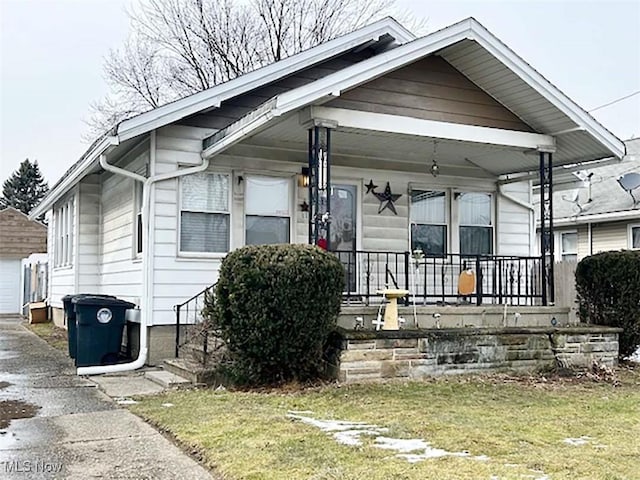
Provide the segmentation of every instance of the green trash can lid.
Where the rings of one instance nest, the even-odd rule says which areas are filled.
[[[72,298],[72,303],[79,305],[103,306],[106,307],[123,307],[129,309],[135,307],[135,304],[119,299],[115,297],[95,296],[80,296]]]

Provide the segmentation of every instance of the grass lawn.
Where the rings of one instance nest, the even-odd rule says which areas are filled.
[[[67,330],[56,326],[53,322],[30,324],[26,323],[24,326],[39,336],[56,349],[67,352]]]
[[[347,386],[332,385],[310,389],[258,392],[198,390],[169,392],[158,396],[141,398],[131,410],[172,435],[185,448],[201,457],[204,463],[227,479],[499,479],[640,479],[640,368],[619,370],[620,385],[583,379],[514,378],[505,376],[440,378],[426,382]],[[452,452],[469,451],[470,457],[444,456],[410,463],[394,451],[375,447],[375,436],[361,436],[362,446],[349,446],[338,443],[332,434],[297,419],[287,417],[288,411],[310,411],[299,415],[324,420],[362,421],[389,429],[382,436],[403,439],[424,439],[431,447]],[[565,440],[582,438],[572,446]]]

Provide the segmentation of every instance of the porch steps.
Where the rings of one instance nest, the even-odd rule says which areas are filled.
[[[165,388],[177,388],[191,385],[191,381],[183,376],[173,373],[169,371],[161,370],[156,370],[152,371],[148,371],[144,373],[145,378]]]
[[[201,384],[212,385],[216,383],[216,378],[217,376],[214,369],[203,367],[200,363],[190,360],[182,358],[177,358],[163,361],[163,367],[167,372],[183,378],[193,384]]]

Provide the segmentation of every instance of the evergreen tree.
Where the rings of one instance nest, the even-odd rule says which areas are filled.
[[[42,176],[36,160],[32,163],[29,159],[25,159],[18,168],[3,184],[2,197],[0,197],[0,208],[13,207],[28,215],[31,211],[42,199],[48,191],[48,185]]]

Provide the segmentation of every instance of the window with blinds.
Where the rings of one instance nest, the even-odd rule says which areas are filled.
[[[463,255],[488,255],[493,253],[492,199],[491,195],[486,193],[465,192],[458,195],[460,253]]]
[[[230,240],[230,178],[228,174],[208,173],[200,173],[185,176],[181,178],[180,244],[180,252],[221,253],[229,252]]]
[[[442,191],[420,190],[411,190],[411,197],[410,215],[411,227],[411,250],[422,250],[425,255],[438,256],[444,256],[447,252],[447,226],[446,193]]]
[[[246,245],[278,244],[290,242],[290,186],[291,180],[287,178],[250,176],[246,178],[245,202],[246,222],[245,241]]]

